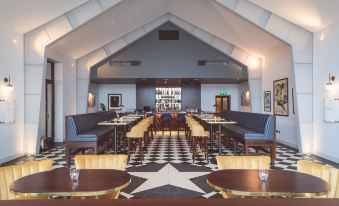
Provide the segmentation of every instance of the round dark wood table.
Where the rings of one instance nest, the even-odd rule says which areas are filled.
[[[97,196],[109,194],[120,190],[128,186],[131,181],[131,176],[126,172],[118,170],[102,169],[80,170],[78,181],[74,182],[70,179],[69,171],[65,168],[50,171],[38,173],[21,178],[15,181],[10,187],[11,192],[20,196],[45,196],[50,197],[54,196],[69,197],[77,196],[80,197]]]
[[[257,197],[276,197],[274,196],[283,197],[312,197],[325,195],[330,188],[329,184],[325,181],[317,177],[298,172],[278,170],[269,170],[268,180],[265,182],[261,181],[259,177],[259,170],[235,169],[231,169],[227,170],[221,170],[213,172],[207,176],[207,182],[213,189],[226,192],[226,193],[240,196]]]

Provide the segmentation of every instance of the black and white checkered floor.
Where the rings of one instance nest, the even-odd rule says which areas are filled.
[[[203,198],[220,198],[221,196],[210,188],[207,184],[207,175],[211,172],[217,169],[215,157],[218,153],[209,153],[209,163],[204,159],[202,155],[193,163],[187,142],[184,137],[178,137],[174,135],[170,136],[166,134],[163,136],[159,136],[154,138],[148,147],[148,151],[142,165],[136,156],[132,155],[125,170],[132,175],[132,183],[125,189],[121,193],[120,198],[194,198],[198,197]],[[308,158],[297,153],[293,150],[278,144],[277,149],[277,156],[275,164],[275,169],[292,170],[296,170],[296,164],[298,160]],[[34,159],[40,160],[43,159],[52,159],[54,162],[54,168],[60,168],[66,166],[64,150],[64,146],[60,146],[43,153]],[[234,155],[232,148],[223,147],[222,151],[224,155]],[[107,151],[107,153],[112,153],[112,151]]]

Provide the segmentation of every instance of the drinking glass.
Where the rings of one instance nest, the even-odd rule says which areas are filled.
[[[265,170],[259,169],[259,176],[260,180],[266,182],[268,178],[269,174],[269,170]]]
[[[70,170],[70,175],[71,179],[73,182],[77,182],[78,180],[80,171],[78,169],[72,168]]]

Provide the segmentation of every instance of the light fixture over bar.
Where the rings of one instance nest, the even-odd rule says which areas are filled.
[[[198,66],[227,66],[229,64],[229,60],[199,60],[198,62]]]
[[[110,64],[110,65],[115,66],[128,67],[135,66],[139,66],[141,65],[141,61],[137,60],[127,61],[112,61],[111,59]]]

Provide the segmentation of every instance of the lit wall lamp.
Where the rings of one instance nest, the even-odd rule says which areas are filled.
[[[335,79],[335,76],[332,76],[330,73],[329,76],[329,80],[326,84],[326,88],[327,90],[331,90],[333,88]]]
[[[10,81],[10,75],[8,78],[4,78],[4,81],[6,85],[6,87],[8,91],[12,91],[13,90],[13,86]]]

